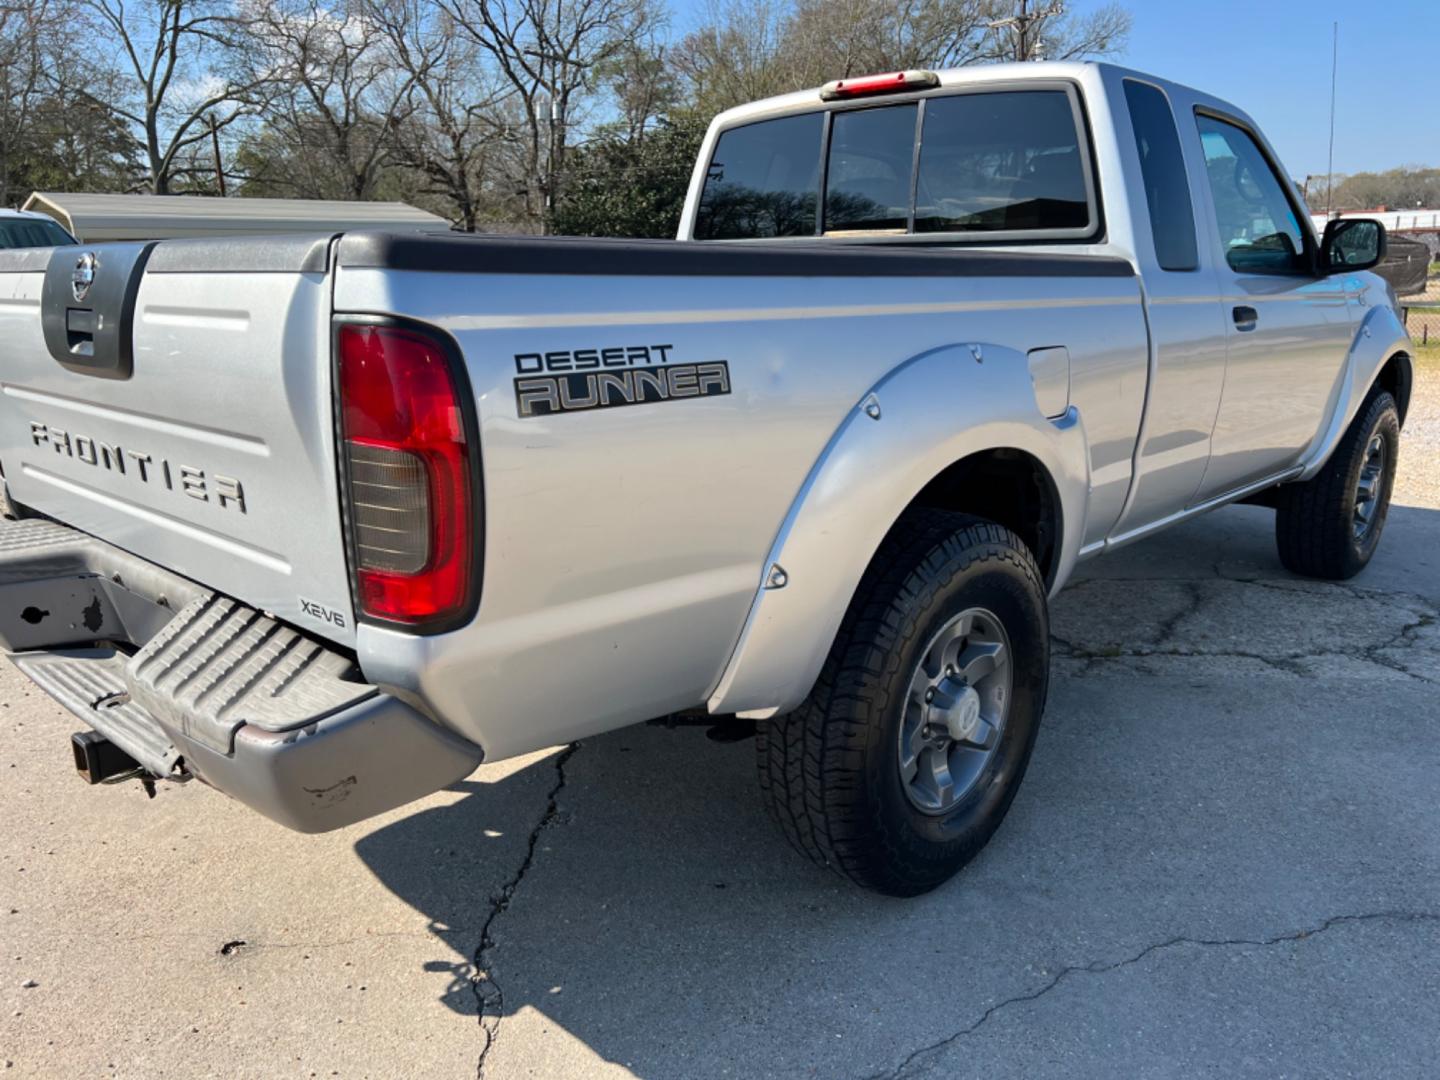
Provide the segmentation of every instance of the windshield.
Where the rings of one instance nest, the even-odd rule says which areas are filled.
[[[71,245],[78,242],[58,224],[52,221],[38,218],[0,218],[0,249],[14,248],[47,247]]]

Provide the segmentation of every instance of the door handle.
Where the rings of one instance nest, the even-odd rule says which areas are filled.
[[[1232,309],[1233,320],[1237,329],[1243,332],[1255,329],[1258,319],[1258,314],[1255,308],[1249,306],[1241,305]]]

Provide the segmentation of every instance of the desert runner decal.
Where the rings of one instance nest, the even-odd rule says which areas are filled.
[[[672,363],[669,356],[674,345],[649,345],[567,350],[514,355],[517,376],[514,382],[518,415],[525,418],[632,405],[654,404],[668,400],[726,395],[732,391],[727,360]]]

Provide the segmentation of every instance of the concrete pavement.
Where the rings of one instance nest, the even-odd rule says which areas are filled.
[[[65,741],[75,723],[7,665],[0,665],[0,1076],[447,1077],[510,1077],[879,1077],[1047,1075],[1434,1075],[1440,1035],[1440,510],[1426,504],[1395,507],[1376,564],[1347,586],[1293,581],[1277,565],[1267,510],[1230,508],[1095,564],[1055,603],[1056,666],[1052,697],[1028,779],[998,837],[957,881],[915,902],[860,893],[791,854],[765,817],[754,788],[751,742],[717,746],[695,729],[636,728],[521,761],[485,767],[454,789],[371,822],[317,838],[290,834],[199,785],[164,787],[152,802],[134,785],[89,790],[74,778]]]

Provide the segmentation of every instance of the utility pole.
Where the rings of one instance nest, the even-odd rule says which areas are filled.
[[[222,198],[227,196],[225,174],[224,176],[220,146],[218,139],[218,129],[213,112],[207,115],[208,124],[212,140],[213,159],[219,194]]]
[[[1043,42],[1037,33],[1031,34],[1032,25],[1037,30],[1046,20],[1063,15],[1063,4],[1057,0],[1044,8],[1033,12],[1029,10],[1029,0],[1018,0],[1019,11],[1013,16],[988,22],[987,26],[994,30],[1008,29],[1013,31],[1015,44],[1014,60],[1023,62],[1042,58]]]
[[[568,135],[566,109],[572,84],[566,72],[567,67],[578,69],[576,80],[583,80],[590,63],[561,54],[534,49],[527,49],[522,52],[541,61],[537,83],[547,94],[549,120],[546,131],[546,175],[543,180],[542,232],[548,234],[565,163],[565,142]],[[544,63],[554,64],[558,74],[547,78]]]

